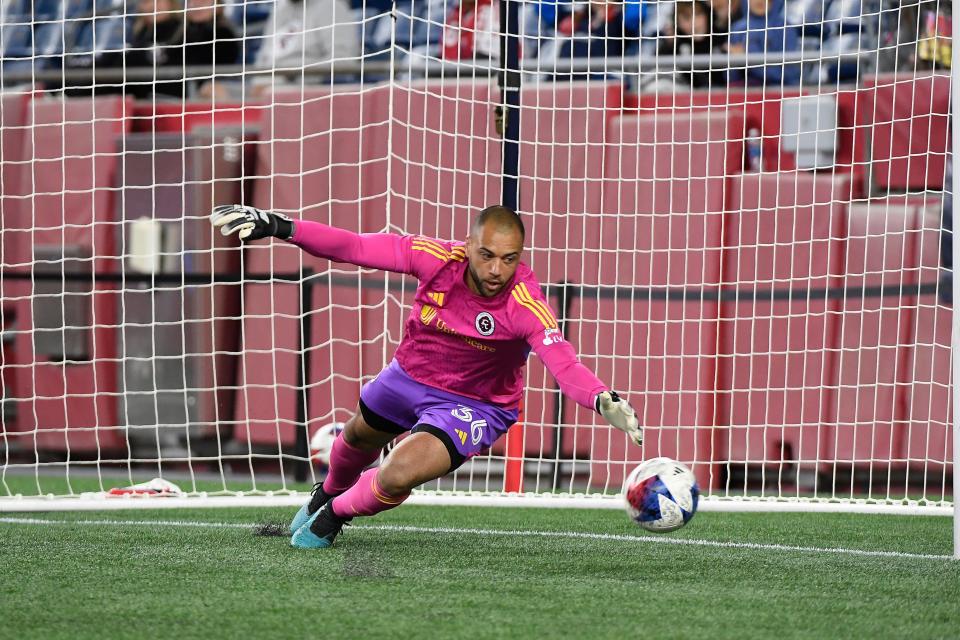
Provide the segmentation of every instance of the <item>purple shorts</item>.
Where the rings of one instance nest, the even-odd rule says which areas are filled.
[[[437,436],[447,447],[454,469],[467,459],[489,448],[518,418],[518,410],[507,410],[488,403],[431,387],[413,380],[394,359],[377,377],[363,386],[360,398],[360,409],[364,419],[370,426],[378,430],[396,434],[424,431]]]

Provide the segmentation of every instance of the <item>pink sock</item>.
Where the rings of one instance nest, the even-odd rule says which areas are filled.
[[[365,451],[346,443],[341,432],[336,438],[331,449],[329,469],[323,485],[323,491],[330,495],[338,495],[353,486],[364,469],[378,459],[380,455],[380,450]]]
[[[388,495],[382,490],[377,477],[379,469],[375,468],[364,472],[353,486],[345,492],[332,500],[332,507],[334,514],[340,517],[367,516],[373,515],[400,505],[410,495],[394,496]]]

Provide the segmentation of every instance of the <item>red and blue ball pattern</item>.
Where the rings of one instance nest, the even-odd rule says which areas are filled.
[[[696,512],[699,499],[699,488],[692,474],[687,468],[672,460],[660,458],[644,462],[628,478],[623,495],[628,513],[635,522],[643,528],[655,532],[669,532],[680,528],[690,521]]]

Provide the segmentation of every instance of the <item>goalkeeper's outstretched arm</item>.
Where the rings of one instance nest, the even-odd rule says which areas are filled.
[[[538,332],[529,342],[559,384],[561,392],[583,406],[598,411],[610,425],[624,432],[638,445],[642,445],[643,434],[633,407],[614,391],[609,389],[584,365],[580,362],[572,345],[565,340],[541,340]]]
[[[235,233],[243,242],[272,237],[291,242],[313,255],[334,261],[354,264],[359,266],[415,275],[416,266],[411,254],[409,237],[386,233],[359,234],[313,221],[294,220],[282,214],[240,205],[229,205],[216,207],[211,215],[211,224],[220,228],[223,235],[228,236]]]

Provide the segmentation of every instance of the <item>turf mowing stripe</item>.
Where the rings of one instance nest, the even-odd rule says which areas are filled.
[[[419,527],[403,525],[358,525],[351,530],[391,531],[395,532],[492,536],[562,538],[682,545],[707,547],[848,555],[869,557],[940,560],[953,560],[949,555],[924,554],[890,551],[877,551],[841,548],[825,548],[775,544],[731,542],[695,539],[591,533],[484,529],[463,529],[444,527]],[[0,517],[0,523],[7,524],[45,525],[50,524],[75,524],[109,526],[127,525],[132,526],[147,526],[242,529],[252,530],[256,524],[214,522],[131,520],[65,520],[30,518]]]

